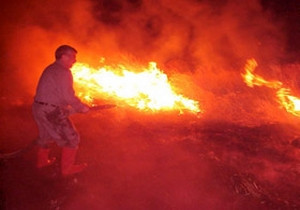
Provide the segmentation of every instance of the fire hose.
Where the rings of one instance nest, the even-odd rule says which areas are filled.
[[[30,150],[36,145],[37,139],[34,139],[34,140],[24,147],[18,150],[12,152],[6,153],[1,153],[0,151],[0,160],[2,160],[14,158],[21,156],[21,155]],[[99,105],[90,107],[91,112],[92,111],[96,111],[100,110],[113,108],[117,106],[113,104],[105,104],[103,105]]]

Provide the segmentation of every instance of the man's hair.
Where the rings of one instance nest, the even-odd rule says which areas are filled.
[[[77,53],[77,50],[74,48],[68,45],[62,45],[58,47],[55,52],[55,56],[56,60],[60,59],[62,56],[63,55],[67,53],[68,52],[72,51],[76,53]]]

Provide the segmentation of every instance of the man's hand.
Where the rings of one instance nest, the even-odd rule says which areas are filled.
[[[83,113],[88,113],[86,112],[90,111],[90,107],[86,106],[85,105],[81,111]]]

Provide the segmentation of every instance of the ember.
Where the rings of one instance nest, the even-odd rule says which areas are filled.
[[[181,114],[184,110],[188,110],[194,113],[198,113],[201,112],[198,102],[187,98],[180,94],[176,94],[168,80],[167,75],[157,68],[155,62],[150,62],[148,69],[145,69],[141,72],[136,73],[128,70],[123,66],[119,66],[117,69],[110,66],[105,66],[99,69],[95,69],[83,63],[77,63],[72,68],[72,72],[74,77],[75,87],[78,91],[78,96],[91,105],[97,105],[97,99],[103,98],[126,103],[127,105],[135,107],[141,110],[150,110],[154,111],[161,110],[173,110],[171,109],[179,110]]]
[[[300,99],[295,96],[291,95],[291,90],[292,89],[283,87],[283,86],[282,82],[278,81],[268,81],[261,77],[261,76],[254,74],[254,71],[257,66],[257,63],[255,59],[249,59],[246,64],[244,70],[245,68],[245,73],[241,74],[246,84],[250,87],[259,86],[263,86],[278,90],[277,91],[276,94],[281,107],[282,107],[288,112],[296,116],[300,116]]]

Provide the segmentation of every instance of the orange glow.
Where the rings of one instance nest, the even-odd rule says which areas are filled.
[[[300,116],[300,98],[299,98],[295,96],[291,95],[291,91],[290,88],[284,88],[282,82],[278,81],[268,81],[261,77],[261,76],[254,74],[254,71],[257,66],[257,62],[253,59],[249,59],[246,64],[244,68],[245,69],[245,73],[241,74],[243,78],[245,83],[250,87],[259,86],[265,86],[277,90],[276,94],[281,107],[282,107],[288,112],[296,116]]]
[[[107,99],[115,101],[120,104],[126,104],[128,105],[144,111],[150,110],[154,111],[161,110],[179,110],[181,114],[184,110],[188,110],[194,113],[198,113],[201,112],[198,102],[175,93],[171,85],[168,81],[167,75],[157,68],[155,62],[150,62],[148,68],[137,73],[128,70],[123,66],[119,65],[118,67],[106,66],[96,69],[93,68],[83,63],[76,63],[71,69],[73,74],[76,92],[81,99],[91,105],[96,105],[96,100]]]

